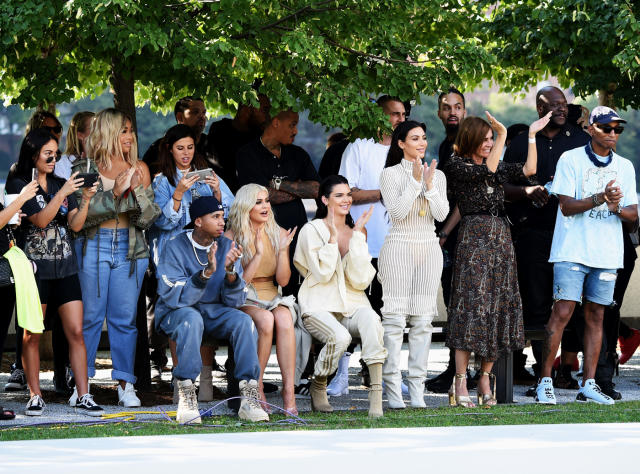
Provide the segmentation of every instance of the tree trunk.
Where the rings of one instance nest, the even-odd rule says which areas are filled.
[[[114,107],[119,110],[125,113],[131,118],[133,129],[137,131],[136,122],[136,115],[134,93],[134,66],[129,62],[115,56],[112,60],[112,67],[110,81],[114,94]]]
[[[617,87],[617,83],[613,82],[608,84],[607,88],[600,89],[598,92],[598,101],[599,105],[614,108],[614,94]]]

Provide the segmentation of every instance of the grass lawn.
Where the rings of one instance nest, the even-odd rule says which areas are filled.
[[[181,426],[173,422],[166,421],[158,414],[158,421],[126,421],[112,420],[106,424],[93,424],[79,423],[44,426],[18,427],[13,428],[0,426],[0,441],[73,438],[186,434],[247,432],[285,430],[314,430],[337,429],[464,426],[535,424],[640,422],[640,401],[619,402],[613,407],[590,404],[573,403],[555,406],[525,405],[508,405],[489,408],[477,408],[471,409],[442,407],[434,409],[423,409],[387,410],[383,419],[369,420],[365,411],[344,411],[331,414],[306,413],[295,423],[280,415],[272,415],[270,423],[253,424],[241,423],[236,417],[204,417],[202,426]]]

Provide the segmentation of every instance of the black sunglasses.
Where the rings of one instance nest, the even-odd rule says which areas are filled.
[[[610,134],[612,130],[613,130],[616,135],[617,135],[621,134],[624,130],[624,126],[620,126],[612,127],[608,125],[601,125],[597,124],[596,127],[605,134]]]
[[[44,128],[54,133],[58,134],[62,132],[62,126],[60,125],[56,125],[58,126],[45,126],[41,127]]]

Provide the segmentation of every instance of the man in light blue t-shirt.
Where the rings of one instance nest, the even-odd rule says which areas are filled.
[[[559,159],[551,190],[560,201],[549,262],[554,263],[554,303],[551,316],[547,325],[540,381],[536,391],[536,402],[548,404],[556,404],[551,375],[552,366],[561,341],[563,331],[573,313],[576,303],[583,302],[585,324],[583,376],[576,401],[591,401],[604,404],[614,404],[614,400],[602,392],[594,380],[602,339],[604,308],[612,304],[617,270],[623,267],[622,221],[635,222],[638,217],[634,167],[630,161],[613,152],[625,122],[614,110],[599,105],[591,112],[589,131],[593,139],[585,146],[566,151]]]

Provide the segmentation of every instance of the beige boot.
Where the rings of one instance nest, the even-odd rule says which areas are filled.
[[[316,376],[312,379],[310,389],[312,411],[324,412],[326,413],[333,412],[333,409],[329,403],[327,395],[327,376]]]
[[[372,418],[378,418],[383,416],[382,399],[382,363],[368,364],[368,366],[370,375],[371,385],[369,389],[368,400],[369,398],[369,409],[368,416]]]
[[[258,390],[258,382],[255,380],[241,380],[239,383],[239,391],[242,398],[238,412],[238,417],[242,420],[254,422],[263,421],[269,421],[269,416],[263,409],[259,401]]]
[[[178,392],[179,399],[176,417],[176,421],[180,423],[201,424],[201,419],[196,398],[195,386],[190,379],[184,380],[177,380]]]
[[[200,383],[198,393],[198,401],[203,402],[209,402],[213,400],[212,368],[212,366],[203,365],[200,374]]]

